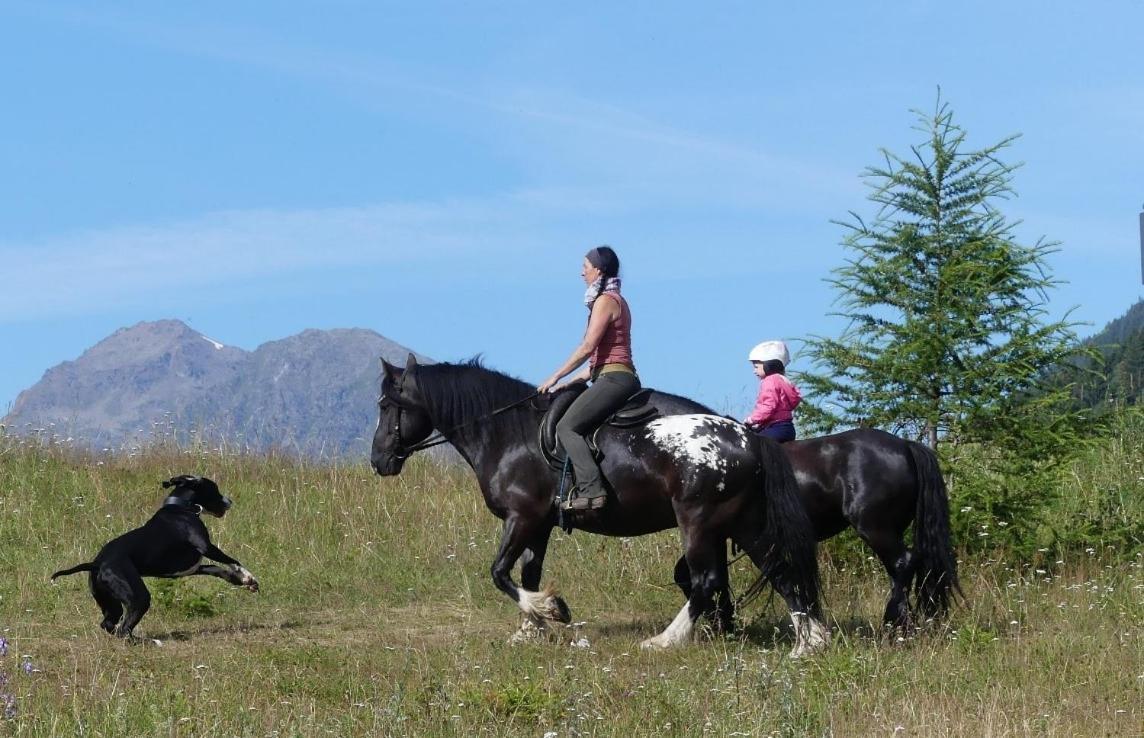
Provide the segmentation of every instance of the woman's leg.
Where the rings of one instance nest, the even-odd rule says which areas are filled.
[[[626,402],[639,388],[639,381],[635,376],[620,371],[603,375],[575,400],[557,425],[557,435],[572,465],[578,489],[577,497],[588,499],[603,498],[606,494],[600,472],[585,436],[593,431]]]

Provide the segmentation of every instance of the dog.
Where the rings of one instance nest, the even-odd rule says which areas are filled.
[[[209,478],[183,475],[162,482],[162,488],[173,489],[158,511],[147,523],[105,544],[93,561],[52,573],[51,579],[85,571],[89,572],[90,591],[103,613],[101,628],[110,634],[125,639],[133,638],[133,630],[150,607],[151,597],[142,577],[175,578],[196,575],[214,576],[254,592],[259,590],[258,580],[236,560],[223,552],[211,543],[208,531],[200,516],[203,511],[222,519],[233,502],[222,494],[216,484]],[[204,558],[218,563],[202,563]]]

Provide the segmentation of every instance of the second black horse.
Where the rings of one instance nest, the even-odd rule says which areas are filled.
[[[945,615],[959,586],[956,561],[951,542],[947,490],[935,453],[925,445],[875,429],[863,428],[782,445],[795,471],[801,497],[819,541],[826,540],[851,527],[874,552],[891,580],[891,592],[882,619],[886,626],[908,629],[920,618],[936,618]],[[676,563],[675,582],[688,597],[690,573],[683,557]],[[912,524],[912,545],[907,545],[906,534]],[[730,594],[722,594],[719,599],[730,602]]]

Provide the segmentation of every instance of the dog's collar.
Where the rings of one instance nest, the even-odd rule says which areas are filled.
[[[201,515],[203,508],[202,506],[195,503],[191,503],[177,496],[169,496],[164,501],[162,507],[177,507],[193,511],[195,515]]]

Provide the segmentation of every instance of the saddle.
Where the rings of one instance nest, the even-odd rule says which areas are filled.
[[[558,471],[562,469],[565,462],[566,455],[556,435],[556,426],[571,404],[587,389],[586,382],[575,382],[553,395],[548,408],[539,425],[539,442],[544,458],[551,468]],[[601,426],[609,426],[620,428],[630,428],[640,426],[659,416],[659,410],[649,403],[652,388],[643,388],[630,397],[624,405],[610,417],[588,437],[588,443],[598,460],[601,456],[595,438]]]

